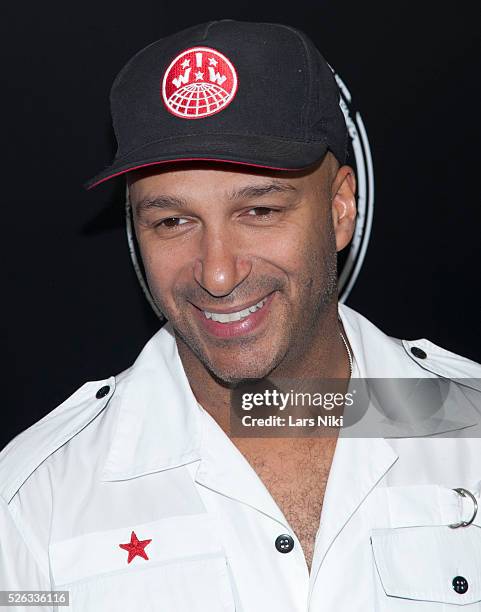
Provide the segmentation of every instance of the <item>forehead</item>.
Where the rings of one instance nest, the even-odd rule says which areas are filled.
[[[151,167],[134,171],[128,173],[127,179],[131,198],[136,200],[150,194],[165,193],[177,194],[183,197],[197,197],[211,193],[223,194],[227,197],[234,197],[243,190],[246,197],[258,195],[255,188],[260,192],[264,188],[268,188],[270,192],[286,192],[301,191],[312,185],[318,185],[326,180],[326,174],[323,170],[323,164],[305,170],[281,171],[223,162],[199,162],[178,163]],[[253,187],[252,194],[249,194],[249,187]]]

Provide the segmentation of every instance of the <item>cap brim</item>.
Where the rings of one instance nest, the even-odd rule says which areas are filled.
[[[115,159],[111,166],[107,168],[85,183],[85,188],[90,189],[108,180],[133,170],[158,164],[179,161],[210,161],[225,162],[269,169],[292,171],[306,168],[323,159],[328,147],[324,142],[304,142],[272,137],[249,135],[212,135],[198,134],[153,142],[126,155]]]

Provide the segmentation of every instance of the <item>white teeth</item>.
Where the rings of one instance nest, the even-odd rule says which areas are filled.
[[[253,306],[252,306],[243,310],[231,313],[214,313],[206,311],[203,311],[206,318],[217,322],[226,323],[239,320],[244,318],[263,307],[267,300],[267,298],[265,298]]]

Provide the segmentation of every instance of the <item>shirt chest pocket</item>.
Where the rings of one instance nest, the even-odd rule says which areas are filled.
[[[124,612],[135,610],[164,612],[235,612],[235,606],[226,556],[216,534],[214,519],[206,514],[200,514],[169,518],[124,528],[85,534],[77,537],[52,543],[49,550],[52,576],[56,588],[70,591],[70,610],[77,612]]]
[[[447,526],[431,526],[373,530],[371,540],[376,574],[375,579],[379,612],[412,611],[423,610],[424,612],[454,610],[464,605],[469,610],[481,611],[481,529],[473,525],[466,528],[451,529]]]

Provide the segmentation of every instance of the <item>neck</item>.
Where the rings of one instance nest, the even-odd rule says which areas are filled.
[[[348,353],[341,337],[342,325],[338,319],[337,302],[335,302],[330,309],[324,312],[312,330],[303,330],[303,341],[291,349],[288,356],[269,375],[269,379],[274,382],[281,379],[350,379],[350,369]],[[193,392],[197,400],[211,415],[225,431],[229,433],[229,418],[231,387],[215,378],[211,373],[177,334],[176,336],[177,346],[182,363]]]

